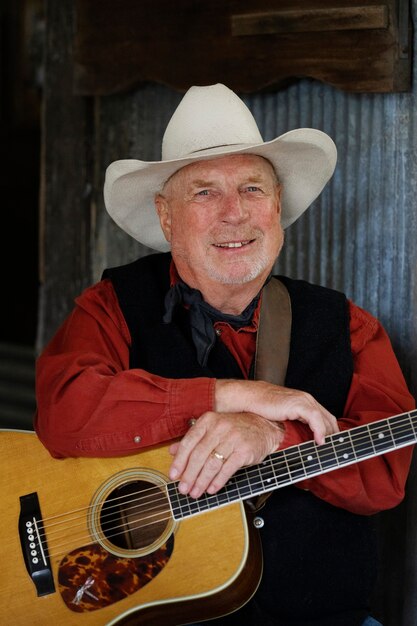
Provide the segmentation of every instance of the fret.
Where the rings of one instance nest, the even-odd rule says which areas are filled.
[[[172,511],[173,516],[174,520],[182,517],[181,512],[181,506],[179,500],[179,494],[176,483],[167,483],[167,491]]]
[[[300,445],[300,450],[302,457],[307,476],[318,473],[322,470],[315,442],[309,441]]]
[[[174,519],[178,520],[188,516],[194,513],[198,512],[198,508],[195,503],[197,501],[192,501],[188,496],[180,493],[177,488],[178,483],[171,483],[167,485],[168,489],[168,493],[170,501]]]
[[[227,494],[228,502],[233,502],[239,500],[244,500],[263,492],[262,483],[260,480],[254,480],[249,475],[248,470],[252,475],[257,476],[258,472],[254,473],[254,470],[260,466],[252,466],[252,467],[240,469],[235,475],[230,478],[225,487]]]
[[[201,512],[215,508],[218,508],[224,504],[230,503],[230,499],[225,488],[214,494],[210,494],[204,493],[196,501],[199,505],[199,511]]]
[[[414,434],[417,440],[417,426],[416,422],[417,418],[417,411],[414,411],[409,413],[409,417],[412,428],[414,432]]]
[[[299,446],[298,450],[300,463],[300,467],[302,467],[304,477],[307,477],[306,467],[303,456],[302,451]]]
[[[257,494],[262,493],[267,490],[268,485],[265,485],[264,478],[264,467],[260,464],[247,468],[248,476],[250,475],[250,479],[252,487],[252,493]]]
[[[292,481],[296,481],[306,477],[306,471],[303,462],[299,447],[284,449],[283,451],[286,457],[287,462],[291,478]]]
[[[180,494],[179,500],[181,507],[181,511],[184,516],[192,515],[200,512],[200,504],[198,500],[190,498],[188,495]]]
[[[333,437],[331,435],[329,438],[330,445],[331,444],[335,459],[335,463],[337,467],[339,465],[338,460],[337,454],[335,446]]]
[[[253,492],[247,470],[248,469],[244,468],[237,473],[236,487],[240,497],[242,500],[247,498],[253,495]]]
[[[271,455],[273,456],[269,456],[262,462],[261,467],[262,481],[266,492],[270,488],[279,484],[277,478],[273,461],[275,455]]]
[[[319,460],[323,471],[337,466],[337,459],[335,451],[332,442],[326,441],[330,438],[328,436],[325,443],[317,447],[317,451]]]
[[[391,437],[392,437],[393,443],[394,448],[397,447],[393,431],[392,430],[391,422],[388,420],[387,419],[387,424],[389,428]]]
[[[336,434],[331,437],[332,439],[337,461],[338,466],[342,466],[353,462],[357,460],[357,456],[356,453],[351,436],[349,431],[343,431]]]
[[[196,514],[216,507],[218,504],[216,495],[214,496],[208,496],[207,494],[203,494],[200,498],[194,499],[189,496],[187,496],[188,503],[188,507],[191,513],[192,514]]]
[[[375,422],[371,428],[372,432],[375,451],[379,453],[382,453],[388,450],[391,450],[395,448],[395,443],[392,432],[389,422]]]
[[[372,449],[372,451],[375,455],[376,451],[375,446],[372,437],[372,432],[369,424],[368,423],[365,427],[368,432],[368,434]]]
[[[287,484],[291,484],[291,479],[290,470],[285,452],[286,451],[282,450],[273,455],[272,458],[274,473],[275,480],[277,485],[282,486]]]
[[[369,430],[366,427],[363,426],[352,429],[350,432],[351,439],[354,445],[357,459],[366,458],[372,455],[374,451]]]
[[[239,499],[238,493],[230,481],[216,494],[219,506],[230,503],[231,501]],[[234,493],[234,498],[233,496]]]
[[[229,504],[232,500],[225,487],[216,494],[204,494],[197,499],[191,497],[180,493],[177,488],[177,483],[172,483],[168,485],[168,491],[174,519],[179,520],[214,508],[218,508],[225,504]],[[236,494],[234,500],[239,500],[239,496]]]
[[[223,490],[226,498],[226,494],[230,503],[234,501],[239,500],[239,493],[237,485],[237,481],[240,474],[240,470],[232,476],[226,484]]]
[[[413,425],[410,414],[405,414],[401,420],[393,420],[391,423],[392,427],[393,435],[395,439],[397,446],[401,446],[406,445],[415,441],[415,435]]]

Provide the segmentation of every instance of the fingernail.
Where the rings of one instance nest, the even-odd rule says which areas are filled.
[[[188,485],[184,482],[180,482],[178,486],[178,491],[179,489],[180,493],[185,494],[188,492]]]
[[[178,470],[175,468],[171,468],[169,472],[169,476],[171,480],[175,480],[178,476]]]

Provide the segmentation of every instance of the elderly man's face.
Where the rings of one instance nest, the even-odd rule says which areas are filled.
[[[280,222],[280,198],[279,187],[271,164],[261,157],[249,154],[225,156],[191,164],[181,169],[167,182],[161,195],[155,199],[164,235],[171,244],[172,254],[180,275],[191,286],[203,291],[208,282],[229,285],[245,284],[255,280],[264,280],[269,273],[283,243],[283,232]]]

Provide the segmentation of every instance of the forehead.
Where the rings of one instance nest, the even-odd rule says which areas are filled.
[[[272,165],[268,160],[260,156],[252,154],[239,154],[237,155],[229,155],[212,159],[195,162],[183,167],[174,174],[170,179],[179,178],[189,180],[196,178],[204,179],[220,173],[228,172],[233,172],[240,173],[245,176],[271,176],[276,180],[276,176]]]

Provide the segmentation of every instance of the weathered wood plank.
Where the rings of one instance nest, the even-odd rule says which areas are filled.
[[[323,32],[343,30],[384,29],[388,28],[388,7],[384,5],[372,6],[343,7],[323,9],[295,10],[282,10],[264,13],[241,14],[231,15],[232,36],[251,36],[255,35],[297,32]]]
[[[90,213],[92,184],[91,163],[92,117],[91,112],[92,100],[73,94],[71,79],[73,64],[73,0],[63,0],[59,4],[51,0],[45,0],[45,12],[47,25],[45,59],[45,71],[41,169],[40,224],[40,301],[37,345],[43,345],[72,307],[74,296],[91,281],[90,238]]]
[[[395,0],[380,1],[364,0],[349,2],[345,0],[244,0],[226,2],[222,0],[199,1],[191,0],[126,0],[116,3],[111,0],[75,0],[77,9],[77,27],[75,35],[75,61],[74,84],[77,94],[104,95],[119,92],[148,81],[158,82],[183,91],[193,84],[225,83],[237,91],[247,93],[267,89],[300,77],[311,77],[347,91],[360,92],[381,92],[406,91],[410,89],[411,58],[408,51],[411,23],[408,16],[406,2]]]

